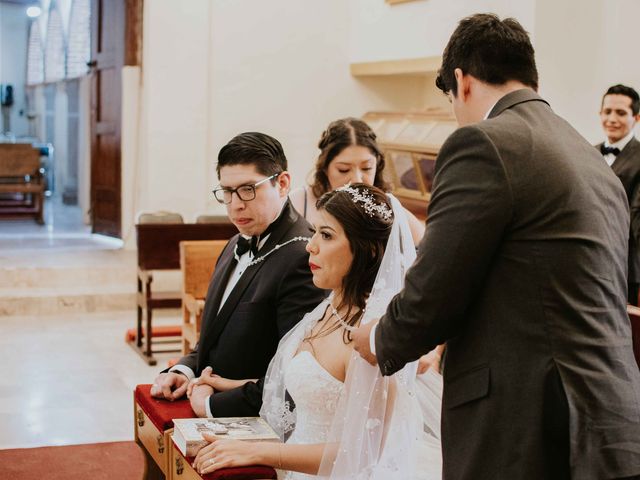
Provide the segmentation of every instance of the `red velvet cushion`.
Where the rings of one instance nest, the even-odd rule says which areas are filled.
[[[221,469],[211,473],[200,476],[205,480],[244,480],[267,479],[277,479],[277,474],[274,468],[267,466],[247,466],[245,467],[234,467]],[[187,457],[186,459],[191,465],[193,462],[195,457]]]
[[[172,325],[170,326],[156,326],[152,327],[152,337],[173,337],[175,336],[180,337],[182,333],[182,325]],[[125,342],[133,342],[136,338],[137,332],[137,328],[131,328],[126,331],[125,336]],[[144,337],[145,333],[143,328],[142,337]]]
[[[157,428],[161,431],[173,428],[173,423],[172,419],[183,418],[192,418],[196,417],[191,407],[188,399],[174,401],[160,400],[152,397],[150,393],[151,384],[144,384],[142,385],[137,385],[135,391],[135,400]]]

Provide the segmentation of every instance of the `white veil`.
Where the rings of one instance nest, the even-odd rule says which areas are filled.
[[[354,351],[347,372],[343,391],[338,402],[318,475],[329,479],[364,479],[413,478],[436,479],[441,478],[441,463],[439,433],[442,381],[440,376],[430,370],[416,379],[417,361],[409,364],[392,376],[383,378],[377,366],[371,366]],[[394,220],[383,258],[361,321],[365,324],[382,316],[393,296],[402,289],[405,273],[412,264],[416,255],[405,211],[396,198],[389,195],[394,214]],[[321,318],[330,300],[326,299],[304,318],[299,324],[283,338],[266,374],[261,414],[284,441],[295,426],[295,410],[291,411],[291,405],[284,384],[284,373],[287,362],[293,357],[309,328]]]

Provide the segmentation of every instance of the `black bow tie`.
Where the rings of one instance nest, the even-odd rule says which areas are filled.
[[[254,257],[256,256],[258,248],[257,249],[258,241],[258,237],[254,236],[247,238],[241,235],[238,239],[235,250],[235,254],[239,257],[246,253],[246,252],[251,251]]]
[[[241,235],[239,237],[234,252],[236,257],[239,257],[250,250],[255,258],[259,249],[258,245],[261,239],[263,239],[273,231],[285,216],[283,212],[288,211],[288,199],[287,202],[277,219],[270,224],[268,226],[260,235],[256,235],[249,238],[248,239]]]
[[[603,155],[612,154],[616,156],[620,153],[620,149],[615,147],[606,147],[603,143],[600,148],[602,156]]]

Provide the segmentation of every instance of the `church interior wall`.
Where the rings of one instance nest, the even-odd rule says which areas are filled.
[[[449,108],[445,98],[433,86],[435,74],[352,77],[348,71],[351,63],[438,56],[460,17],[479,11],[493,11],[502,16],[515,16],[531,32],[540,71],[540,92],[552,106],[592,143],[603,139],[597,115],[603,90],[617,82],[640,86],[640,73],[633,60],[637,55],[634,39],[640,5],[636,0],[568,0],[558,3],[551,0],[527,0],[520,2],[489,0],[450,2],[446,0],[420,0],[391,6],[382,0],[328,0],[321,2],[243,0],[191,0],[187,2],[145,2],[143,64],[134,75],[123,73],[123,234],[130,238],[136,213],[143,210],[176,210],[189,222],[200,212],[224,213],[224,209],[214,201],[209,191],[216,184],[215,163],[218,150],[235,134],[247,130],[261,130],[280,138],[289,157],[294,189],[306,183],[316,157],[318,137],[330,120],[349,115],[360,116],[371,110],[419,110],[432,106]],[[23,109],[27,20],[22,6],[0,2],[0,82],[14,84],[16,103],[12,111],[12,128],[17,135],[28,134],[28,121],[18,113]],[[66,25],[72,0],[57,0],[56,4]],[[49,0],[42,0],[41,32],[45,35]],[[80,196],[88,197],[87,184]]]
[[[540,91],[558,114],[562,116],[593,144],[603,140],[603,135],[598,116],[602,95],[610,85],[621,83],[640,89],[640,70],[637,66],[637,44],[635,40],[640,14],[640,2],[632,0],[591,0],[587,2],[576,0],[557,2],[550,0],[536,0],[536,32],[534,46],[541,80]]]

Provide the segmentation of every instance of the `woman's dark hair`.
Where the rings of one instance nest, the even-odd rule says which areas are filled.
[[[356,118],[348,117],[331,122],[327,128],[322,134],[318,146],[320,154],[316,162],[314,180],[311,189],[316,198],[320,198],[324,194],[332,190],[328,180],[327,171],[329,164],[345,149],[350,146],[361,146],[369,149],[376,159],[376,172],[373,185],[387,192],[389,188],[383,177],[385,162],[384,156],[377,143],[374,131],[363,121]]]
[[[382,215],[379,211],[365,210],[365,202],[355,198],[355,194],[366,197],[375,205],[382,205],[389,212],[393,211],[387,196],[381,189],[361,183],[357,183],[324,194],[317,202],[316,207],[327,212],[339,222],[347,237],[353,257],[351,267],[342,284],[343,295],[341,303],[337,309],[347,307],[346,321],[351,325],[357,324],[361,317],[384,255],[386,244],[392,228],[393,220],[393,215]],[[344,338],[346,344],[351,341],[350,332],[345,330]],[[355,308],[359,310],[353,317],[349,318]]]
[[[534,50],[527,32],[517,20],[510,18],[502,20],[494,14],[476,14],[462,19],[444,49],[442,64],[436,80],[436,86],[445,93],[451,93],[457,97],[457,84],[454,72],[456,68],[460,68],[464,74],[469,74],[489,85],[502,85],[511,80],[519,81],[537,91],[538,87],[538,74],[536,66]]]

